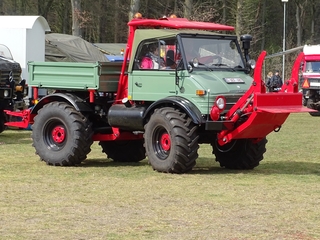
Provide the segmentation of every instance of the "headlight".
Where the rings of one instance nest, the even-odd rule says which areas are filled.
[[[226,105],[226,101],[225,97],[221,96],[218,96],[216,99],[215,104],[219,110],[219,111],[223,111]]]
[[[9,88],[2,88],[4,89],[0,89],[0,99],[10,99],[12,96],[12,90]]]
[[[216,121],[220,118],[220,114],[222,113],[226,106],[226,100],[224,96],[217,96],[216,100],[215,100],[214,104],[211,109],[210,114],[211,120]]]
[[[9,96],[10,94],[9,90],[4,90],[4,96],[5,98]]]

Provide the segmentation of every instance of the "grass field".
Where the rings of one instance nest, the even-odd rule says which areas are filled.
[[[30,131],[8,130],[0,134],[0,239],[163,239],[228,239],[232,240],[245,239],[320,239],[320,118],[312,117],[308,114],[291,114],[279,133],[271,133],[268,137],[267,151],[264,159],[258,167],[250,171],[231,171],[219,167],[211,153],[210,145],[201,145],[196,167],[188,174],[179,175],[158,173],[152,170],[146,160],[133,164],[120,164],[107,160],[96,142],[92,147],[92,151],[80,167],[51,167],[40,161],[34,153],[30,136]]]

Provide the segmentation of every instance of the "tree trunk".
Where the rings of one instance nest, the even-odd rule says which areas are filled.
[[[310,39],[312,44],[314,42],[315,30],[315,19],[314,21],[315,17],[316,8],[315,3],[316,5],[315,1],[312,1],[311,4],[311,27],[310,32],[311,34]]]
[[[244,4],[244,0],[239,0],[237,1],[236,18],[236,24],[235,31],[237,36],[239,37],[241,35],[243,26],[242,20],[243,16],[242,15],[244,14],[242,10],[243,10],[242,7]]]
[[[223,1],[222,10],[222,23],[225,24],[227,23],[226,18],[227,20],[227,12],[226,1]]]
[[[296,7],[296,17],[297,31],[297,35],[296,33],[297,39],[297,46],[301,46],[302,38],[302,29],[301,24],[300,13],[300,9],[298,5]]]
[[[71,0],[72,12],[72,35],[77,36],[81,36],[80,22],[81,4],[81,0]]]
[[[190,19],[192,15],[192,12],[193,0],[185,0],[184,9],[184,18]]]
[[[120,27],[119,24],[120,20],[119,15],[120,17],[119,10],[120,12],[119,5],[119,0],[115,0],[114,18],[115,19],[114,26],[114,42],[117,43],[119,42],[119,33],[118,35]]]
[[[176,14],[177,16],[178,11],[178,7],[177,0],[175,0],[174,3],[174,14]]]
[[[5,13],[3,9],[3,0],[0,0],[0,15],[5,15]]]
[[[68,4],[68,1],[70,0],[64,0],[64,7],[63,12],[62,16],[63,14],[62,29],[62,33],[66,34],[68,31],[68,26],[69,20],[68,22],[69,12],[70,8],[67,8]]]
[[[266,1],[268,0],[264,0],[263,2],[262,13],[262,23],[261,30],[262,34],[261,45],[261,51],[265,49],[265,32],[266,16],[265,18],[266,14]]]
[[[130,8],[129,13],[129,21],[131,21],[131,20],[135,14],[135,13],[139,12],[140,8],[140,0],[131,0]]]
[[[38,15],[40,15],[47,19],[48,18],[48,14],[50,10],[52,7],[53,1],[55,0],[44,1],[46,0],[38,0]],[[26,1],[21,1],[25,4],[26,4]]]

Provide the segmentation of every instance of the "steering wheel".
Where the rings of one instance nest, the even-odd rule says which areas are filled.
[[[213,66],[215,64],[219,65],[222,64],[222,57],[218,55],[215,55],[212,62],[213,62]]]

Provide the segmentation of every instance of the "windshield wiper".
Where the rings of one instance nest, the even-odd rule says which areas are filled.
[[[211,64],[210,69],[214,70],[218,70],[222,69],[225,70],[236,71],[236,69],[226,64],[219,63],[221,64]]]
[[[246,70],[246,69],[239,65],[238,65],[233,68],[235,71],[238,70],[242,71]]]

